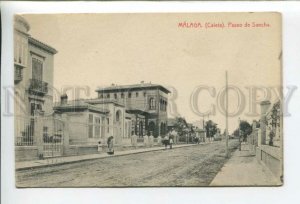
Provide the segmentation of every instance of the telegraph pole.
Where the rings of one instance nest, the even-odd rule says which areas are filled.
[[[227,70],[225,75],[226,81],[226,130],[225,132],[226,136],[225,134],[226,138],[226,158],[230,157],[229,156],[228,143],[228,79]]]

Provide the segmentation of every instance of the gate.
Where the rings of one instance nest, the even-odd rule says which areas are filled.
[[[43,157],[45,158],[54,157],[58,157],[63,155],[63,149],[64,127],[64,123],[61,118],[60,118],[56,116],[49,116],[43,118]]]
[[[15,132],[15,145],[18,146],[33,146],[34,144],[34,117],[32,116],[15,116],[14,121],[15,121],[14,125],[16,126],[14,128]]]

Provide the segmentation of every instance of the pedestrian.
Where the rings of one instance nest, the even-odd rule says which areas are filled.
[[[177,137],[178,137],[177,133],[174,128],[172,128],[171,133],[172,137],[173,135],[173,141],[175,145],[177,142]]]
[[[113,145],[114,141],[112,140],[114,140],[113,136],[110,136],[107,141],[108,149],[108,153],[107,151],[108,154],[113,155],[114,153]]]
[[[169,135],[166,135],[163,140],[163,144],[165,145],[165,149],[167,149],[167,146],[169,142]]]
[[[98,151],[99,153],[102,152],[102,148],[101,141],[99,141],[98,144]]]
[[[171,134],[169,142],[170,144],[170,149],[172,149],[172,146],[174,142],[173,139],[173,138]]]

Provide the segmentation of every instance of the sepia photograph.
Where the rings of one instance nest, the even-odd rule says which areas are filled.
[[[282,186],[284,182],[283,159],[283,149],[282,50],[282,17],[280,12],[216,12],[212,13],[107,13],[31,14],[21,13],[14,15],[13,22],[14,65],[13,110],[5,109],[6,113],[13,115],[14,122],[15,183],[17,188],[106,187],[175,187]]]

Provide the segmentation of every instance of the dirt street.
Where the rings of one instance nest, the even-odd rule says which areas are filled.
[[[208,186],[213,179],[227,160],[225,157],[225,142],[219,142],[181,148],[142,153],[124,156],[107,158],[49,167],[19,171],[16,172],[16,181],[18,187],[97,187],[150,186]],[[239,143],[235,140],[230,140],[229,144],[230,152],[234,151]]]

